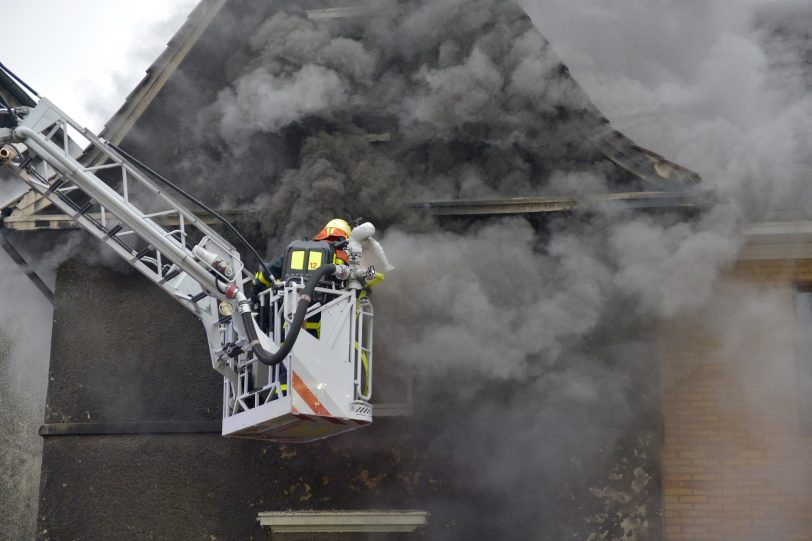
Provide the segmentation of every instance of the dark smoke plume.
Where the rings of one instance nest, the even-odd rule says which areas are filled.
[[[716,205],[695,221],[676,215],[645,216],[619,206],[591,205],[587,213],[548,221],[542,233],[521,218],[476,224],[460,232],[442,232],[405,205],[416,200],[553,195],[588,196],[641,189],[637,179],[617,168],[593,146],[602,117],[522,9],[510,1],[368,2],[364,16],[316,21],[291,4],[265,21],[232,63],[222,87],[196,119],[176,169],[216,200],[256,208],[269,253],[278,252],[291,238],[312,235],[327,218],[350,214],[372,220],[387,231],[383,240],[397,270],[376,295],[381,314],[375,340],[381,357],[412,370],[418,377],[418,416],[438,416],[431,448],[447,463],[459,485],[498,501],[493,509],[510,527],[502,538],[526,538],[528,526],[553,538],[581,531],[581,538],[632,535],[644,540],[659,505],[647,495],[657,439],[647,412],[657,405],[656,355],[652,339],[655,322],[702,306],[722,266],[736,256],[738,213],[730,205]],[[475,507],[465,511],[440,495],[432,508],[452,509],[469,526],[477,523]]]
[[[370,2],[366,16],[317,22],[293,6],[270,17],[251,38],[243,60],[210,106],[200,115],[190,147],[184,175],[199,179],[204,188],[229,177],[228,201],[272,209],[261,214],[272,249],[277,249],[293,235],[305,235],[327,214],[354,213],[387,225],[406,220],[404,202],[437,198],[469,198],[530,195],[573,189],[588,177],[588,190],[607,191],[606,183],[618,181],[610,163],[591,146],[583,127],[600,116],[522,10],[511,2],[478,1],[413,4]],[[213,150],[201,157],[191,145]],[[218,199],[227,190],[216,190]]]

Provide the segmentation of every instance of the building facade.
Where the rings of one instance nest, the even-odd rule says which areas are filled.
[[[703,310],[661,323],[597,322],[596,330],[553,362],[536,352],[518,377],[498,373],[509,355],[495,357],[487,379],[472,370],[437,371],[442,354],[406,363],[394,340],[382,340],[376,370],[375,424],[364,430],[303,446],[221,438],[222,379],[209,366],[203,331],[193,317],[125,265],[105,258],[64,262],[57,275],[39,498],[37,538],[182,539],[464,539],[809,539],[809,430],[802,350],[804,291],[811,275],[803,225],[764,224],[747,233],[749,243]],[[504,229],[527,235],[526,250],[542,261],[551,256],[538,246],[556,232],[581,221],[600,224],[602,204],[668,223],[694,220],[702,207],[699,177],[690,171],[640,147],[615,130],[586,97],[525,15],[507,2],[481,2],[442,23],[431,2],[413,2],[432,18],[414,20],[395,10],[389,18],[325,1],[256,3],[239,0],[203,0],[102,134],[222,210],[228,210],[255,244],[272,249],[336,212],[360,213],[384,226],[398,224],[425,238],[509,238]],[[306,109],[297,122],[279,128],[278,111],[242,110],[255,97],[252,84],[294,84],[326,67],[337,73],[296,87],[301,93],[328,85],[317,107],[292,100],[279,106]],[[75,226],[29,194],[8,208],[3,225],[31,236]],[[402,313],[431,320],[444,314],[410,314],[408,303],[381,305],[381,328],[395,336],[405,327]],[[407,247],[415,253],[410,262],[441,285],[446,276],[429,274],[433,268],[460,270],[441,266],[442,251]],[[543,274],[529,284],[505,278],[503,304],[520,303],[541,286]],[[488,263],[485,249],[475,263],[480,275],[497,276],[507,265]],[[572,184],[557,192],[544,183],[562,170]],[[500,100],[465,101],[495,88]],[[408,27],[413,51],[405,49],[397,28]],[[478,298],[475,288],[452,299],[460,304]],[[393,102],[411,104],[413,116],[388,106]],[[444,88],[466,88],[443,103]],[[596,174],[603,182],[596,193],[587,193]],[[510,135],[516,144],[493,143]],[[364,96],[361,108],[349,96]],[[424,336],[412,336],[415,350]]]

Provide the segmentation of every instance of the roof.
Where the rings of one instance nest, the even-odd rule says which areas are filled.
[[[660,209],[664,208],[675,209],[698,210],[702,208],[702,203],[695,195],[670,192],[622,192],[582,198],[564,197],[525,197],[493,199],[434,201],[413,204],[414,209],[425,209],[435,216],[450,217],[454,216],[487,217],[506,215],[528,215],[564,212],[587,208],[593,208],[598,205],[613,204],[623,204],[626,208],[643,209]]]
[[[133,129],[144,117],[147,112],[160,109],[166,113],[161,104],[156,105],[156,100],[173,80],[191,53],[198,48],[207,32],[212,32],[218,21],[227,17],[223,10],[227,5],[236,4],[236,0],[202,0],[190,14],[184,24],[169,42],[165,50],[152,64],[141,81],[126,98],[121,107],[106,123],[101,136],[118,145],[132,134]],[[663,157],[640,146],[615,129],[592,103],[588,102],[589,113],[569,119],[597,154],[613,164],[619,173],[638,180],[640,185],[628,193],[647,192],[679,193],[701,181],[700,177],[695,173]],[[70,227],[71,222],[48,215],[48,202],[33,194],[29,194],[15,202],[7,227],[29,229]],[[319,9],[308,12],[309,19],[326,20],[364,15],[357,8],[342,6],[337,8]],[[389,133],[376,135],[378,141],[389,141]],[[568,70],[562,64],[561,77],[570,78]],[[92,161],[97,157],[85,156],[86,161]],[[660,203],[669,199],[658,198]],[[244,40],[251,36],[247,31]],[[562,210],[570,205],[563,203]],[[559,207],[547,205],[551,209]]]

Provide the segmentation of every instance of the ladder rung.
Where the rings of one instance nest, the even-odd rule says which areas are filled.
[[[49,186],[45,193],[46,196],[51,194],[52,193],[57,189],[63,185],[66,181],[64,177],[60,177],[52,183]]]
[[[76,210],[79,208],[77,204],[65,194],[58,192],[54,192],[53,195],[54,195],[60,199],[73,209]]]
[[[26,170],[30,162],[33,160],[34,156],[32,153],[31,155],[29,155],[25,158],[23,160],[18,166],[20,170]]]
[[[117,234],[124,227],[120,224],[118,224],[108,230],[103,240],[105,240],[109,239]]]
[[[91,208],[95,201],[91,200],[90,200],[77,210],[77,212],[74,216],[74,218],[84,214]]]
[[[205,298],[209,295],[204,291],[190,298],[190,300],[194,303],[196,303]]]
[[[135,259],[140,260],[152,251],[152,247],[149,246],[143,249],[135,255]]]
[[[179,275],[182,271],[181,270],[176,268],[167,274],[158,282],[162,284],[174,278]]]

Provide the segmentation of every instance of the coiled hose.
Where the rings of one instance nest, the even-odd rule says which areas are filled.
[[[337,266],[331,263],[320,267],[310,274],[308,281],[301,295],[291,326],[283,344],[277,352],[272,354],[262,348],[257,336],[255,324],[250,309],[240,312],[253,353],[259,361],[268,366],[274,366],[282,362],[290,352],[297,338],[302,326],[306,312],[309,306],[315,289],[319,281],[327,275],[335,272]]]

